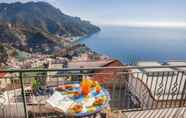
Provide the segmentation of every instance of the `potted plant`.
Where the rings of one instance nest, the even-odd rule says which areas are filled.
[[[40,82],[36,79],[35,78],[32,82],[32,89],[34,94],[37,95],[40,87]]]

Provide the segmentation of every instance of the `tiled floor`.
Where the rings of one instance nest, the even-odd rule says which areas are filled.
[[[186,118],[186,108],[172,108],[170,109],[151,110],[144,111],[132,112],[126,112],[122,113],[125,115],[124,116],[123,118]]]

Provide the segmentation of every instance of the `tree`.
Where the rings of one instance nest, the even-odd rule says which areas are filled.
[[[0,45],[0,64],[6,64],[6,63],[8,59],[8,55],[6,50],[4,46],[2,45]]]

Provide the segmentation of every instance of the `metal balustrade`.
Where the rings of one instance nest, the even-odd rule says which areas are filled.
[[[168,108],[177,108],[186,107],[186,72],[178,70],[170,71],[165,71],[145,72],[141,69],[148,68],[173,68],[186,67],[186,65],[182,66],[154,66],[150,67],[140,66],[113,67],[81,68],[75,68],[53,69],[29,70],[6,70],[0,71],[0,73],[6,73],[6,75],[0,78],[0,117],[8,118],[10,117],[14,118],[29,117],[47,117],[51,116],[56,117],[62,117],[63,114],[60,113],[55,110],[48,107],[46,101],[52,94],[52,89],[67,82],[77,81],[81,81],[83,79],[88,79],[97,80],[104,87],[109,91],[111,99],[110,102],[110,106],[111,110],[133,111],[152,110]],[[40,80],[42,85],[43,85],[39,94],[32,89],[34,85],[35,80]]]

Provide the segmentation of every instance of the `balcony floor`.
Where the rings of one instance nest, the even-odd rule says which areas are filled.
[[[168,109],[151,110],[141,111],[129,112],[125,112],[123,113],[126,118],[186,118],[186,108],[170,108]]]

